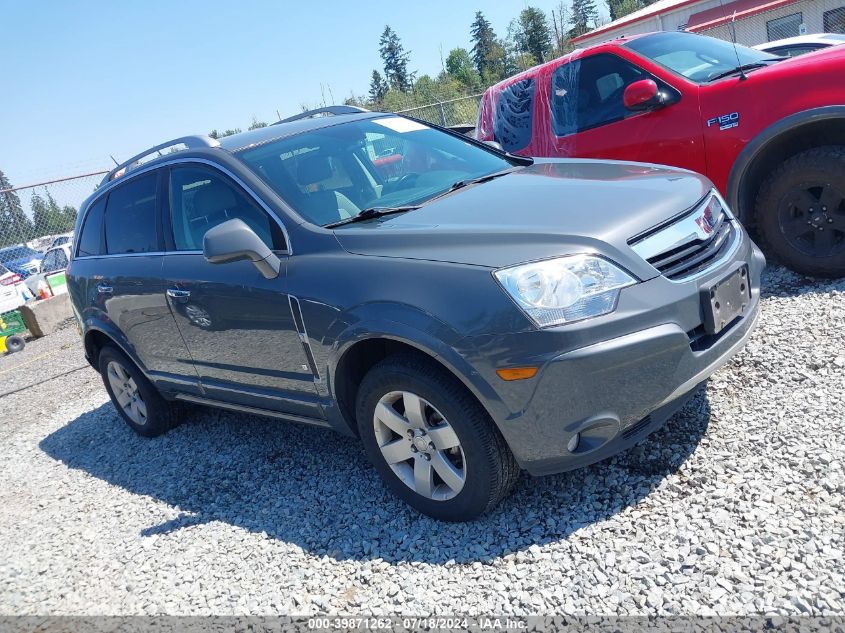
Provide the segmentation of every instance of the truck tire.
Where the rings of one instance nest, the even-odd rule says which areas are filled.
[[[507,494],[519,478],[519,467],[500,433],[478,401],[458,380],[436,363],[422,355],[402,353],[390,356],[375,365],[365,376],[358,390],[356,412],[359,431],[368,457],[389,489],[406,503],[420,512],[438,520],[453,521],[471,520],[494,508]]]
[[[767,178],[758,192],[755,208],[755,215],[760,234],[766,246],[784,265],[800,273],[817,277],[836,278],[845,276],[845,146],[824,146],[801,152],[782,162]]]
[[[130,428],[138,434],[147,437],[155,437],[164,433],[176,425],[181,408],[178,404],[165,400],[154,386],[125,354],[113,346],[104,346],[99,353],[99,369],[106,389],[116,410]]]

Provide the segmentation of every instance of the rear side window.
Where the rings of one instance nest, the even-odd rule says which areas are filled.
[[[156,226],[156,195],[157,173],[153,172],[135,179],[112,190],[109,194],[105,214],[105,237],[107,252],[111,254],[154,252],[159,250]]]
[[[530,143],[532,135],[533,113],[535,86],[534,78],[526,78],[509,85],[501,91],[496,104],[494,118],[494,136],[496,141],[500,143],[505,151],[515,152],[524,148]]]
[[[87,214],[81,231],[77,253],[80,256],[94,256],[102,254],[101,249],[101,243],[103,214],[105,206],[105,199],[101,198],[91,206]]]

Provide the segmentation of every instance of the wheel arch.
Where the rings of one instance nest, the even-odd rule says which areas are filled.
[[[343,418],[353,434],[357,435],[355,416],[355,402],[360,384],[367,372],[379,361],[395,353],[408,352],[419,354],[433,361],[461,382],[495,422],[501,402],[492,387],[481,378],[458,352],[441,341],[433,339],[419,331],[409,332],[409,326],[397,323],[390,329],[382,327],[377,331],[367,328],[366,332],[360,331],[348,337],[344,344],[340,345],[334,361],[329,366],[329,386]]]
[[[103,347],[110,345],[115,347],[128,357],[144,375],[148,377],[146,368],[137,356],[121,337],[100,327],[94,326],[90,326],[85,329],[83,337],[83,342],[86,358],[95,370],[99,371],[99,354]]]
[[[780,163],[801,151],[825,145],[845,145],[845,105],[833,105],[798,112],[782,119],[766,128],[750,141],[736,159],[729,175],[726,191],[726,197],[729,204],[743,223],[749,226],[755,225],[754,204],[756,194],[767,175]]]

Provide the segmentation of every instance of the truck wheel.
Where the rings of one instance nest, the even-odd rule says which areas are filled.
[[[483,408],[461,383],[436,363],[419,354],[396,354],[378,363],[365,376],[359,388],[356,411],[359,430],[367,455],[390,490],[415,509],[436,519],[450,521],[471,520],[492,509],[507,495],[519,476],[519,467],[504,440]]]
[[[146,378],[127,356],[112,346],[106,346],[99,352],[99,368],[106,389],[116,409],[124,420],[137,434],[147,437],[154,437],[162,434],[177,424],[179,406],[164,399],[158,391]]]
[[[845,276],[845,146],[826,146],[805,151],[795,155],[780,164],[762,185],[757,197],[755,211],[760,234],[772,253],[788,267],[806,275],[835,278]]]

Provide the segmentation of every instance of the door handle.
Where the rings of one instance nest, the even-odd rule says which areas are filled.
[[[176,300],[179,300],[183,302],[189,298],[191,293],[187,290],[171,288],[168,288],[166,291],[167,296]]]
[[[113,292],[113,287],[111,286],[106,285],[102,284],[98,284],[97,289],[98,293],[103,294],[112,294]]]

